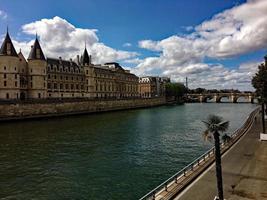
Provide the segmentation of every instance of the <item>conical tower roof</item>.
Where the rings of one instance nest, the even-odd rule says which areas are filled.
[[[34,43],[34,44],[31,49],[31,51],[29,55],[28,60],[32,60],[37,59],[42,60],[46,60],[42,50],[39,42],[37,36]]]
[[[84,52],[82,56],[81,61],[82,65],[88,64],[87,65],[91,64],[90,63],[90,58],[86,48],[85,46]]]
[[[6,36],[3,43],[2,44],[0,51],[0,55],[13,56],[17,57],[18,55],[14,47],[11,39],[7,30]]]

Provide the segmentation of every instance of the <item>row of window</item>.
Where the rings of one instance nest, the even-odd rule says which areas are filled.
[[[84,81],[84,77],[80,77],[80,76],[75,77],[71,76],[72,77],[68,76],[61,76],[63,75],[59,76],[59,80],[72,80],[73,81],[74,80],[79,81],[80,78],[80,81]],[[56,75],[52,75],[48,74],[48,79],[52,79],[57,80],[58,76]]]
[[[84,90],[84,85],[74,84],[64,84],[60,83],[62,84],[54,83],[48,83],[47,85],[47,89],[51,89],[58,90],[56,89],[65,90],[63,89],[70,90],[68,89],[74,90],[74,89],[78,90],[82,89],[80,90]]]
[[[54,65],[49,65],[47,69],[48,69],[48,72],[54,71],[55,72],[60,72],[75,73],[83,73],[83,70],[80,68],[69,67]]]

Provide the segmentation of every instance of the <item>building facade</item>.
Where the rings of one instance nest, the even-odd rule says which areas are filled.
[[[166,83],[170,82],[170,79],[166,77],[158,77],[150,76],[146,76],[144,77],[140,77],[139,80],[139,88],[138,86],[139,93],[141,98],[148,98],[165,96],[165,89]]]
[[[86,47],[85,48],[82,56],[77,58],[77,61],[69,60],[63,60],[61,57],[57,58],[46,58],[43,52],[37,37],[31,49],[28,59],[26,60],[21,52],[17,53],[13,45],[8,31],[0,50],[0,100],[6,100],[15,99],[19,100],[32,99],[61,98],[135,98],[139,97],[138,90],[139,78],[128,70],[123,69],[118,63],[107,63],[103,65],[95,65],[91,63],[91,57],[88,53]]]

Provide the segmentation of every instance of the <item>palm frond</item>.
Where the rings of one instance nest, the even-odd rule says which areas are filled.
[[[223,132],[227,130],[229,126],[229,121],[225,121],[220,123],[219,123],[217,127],[217,130],[221,132]]]
[[[204,131],[202,135],[202,136],[204,140],[204,141],[208,141],[211,142],[213,138],[212,135],[208,129]]]
[[[223,121],[222,117],[215,115],[209,115],[208,118],[208,122],[211,124],[218,124],[222,122]]]
[[[208,130],[210,126],[210,123],[205,121],[202,121],[205,125]]]

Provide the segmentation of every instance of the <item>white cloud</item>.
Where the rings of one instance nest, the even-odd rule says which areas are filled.
[[[51,19],[42,19],[22,26],[22,32],[28,35],[33,35],[38,34],[40,41],[42,47],[45,55],[49,57],[58,57],[60,56],[65,59],[74,58],[82,53],[86,42],[88,52],[92,55],[93,62],[97,63],[101,63],[113,61],[119,61],[133,58],[138,54],[134,52],[125,51],[117,50],[107,46],[99,41],[96,29],[86,29],[78,28],[73,25],[64,19],[57,16]],[[27,57],[34,40],[30,41],[18,41],[14,40],[14,44],[17,49],[21,48],[24,54]]]
[[[139,47],[152,51],[157,52],[161,55],[146,58],[135,67],[135,72],[142,75],[151,73],[155,70],[159,70],[165,75],[169,75],[175,80],[184,80],[186,76],[191,77],[192,83],[194,87],[204,86],[202,87],[232,87],[243,87],[251,88],[250,81],[250,77],[258,66],[253,64],[254,68],[246,68],[242,65],[237,70],[230,70],[220,64],[216,65],[207,63],[204,63],[205,58],[210,58],[220,60],[235,57],[247,53],[266,48],[267,44],[267,0],[251,0],[247,2],[224,11],[195,27],[190,28],[193,32],[187,35],[175,35],[159,41],[147,40],[143,40],[139,42]]]
[[[128,43],[124,43],[123,46],[124,47],[131,47],[132,45],[133,44],[126,42]]]
[[[0,10],[0,18],[3,19],[7,19],[8,16],[6,12],[2,10]]]

